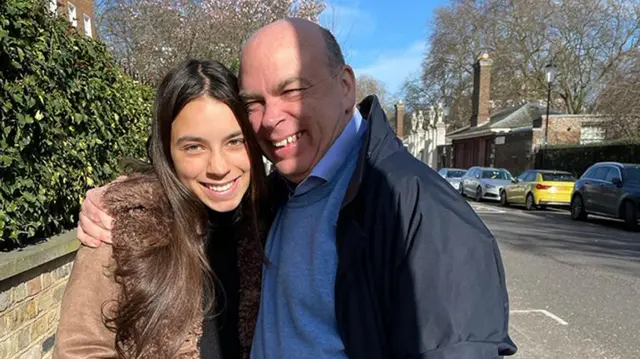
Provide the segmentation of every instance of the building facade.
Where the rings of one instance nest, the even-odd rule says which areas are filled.
[[[95,39],[96,31],[94,18],[93,0],[49,0],[49,10],[54,13],[64,16],[68,19],[71,25],[76,28],[79,33]]]

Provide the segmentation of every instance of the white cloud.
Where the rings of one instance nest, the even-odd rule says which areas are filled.
[[[403,83],[408,76],[418,71],[422,62],[426,46],[424,41],[417,41],[406,48],[399,51],[386,52],[379,54],[377,58],[369,64],[354,69],[356,76],[367,74],[383,82],[387,87],[389,93],[396,95],[401,92]]]

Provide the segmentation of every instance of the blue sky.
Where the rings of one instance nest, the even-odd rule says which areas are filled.
[[[327,6],[320,18],[322,24],[333,31],[343,50],[347,62],[354,68],[356,75],[368,74],[383,82],[392,95],[400,95],[402,84],[407,77],[420,71],[420,65],[426,50],[426,39],[431,27],[431,22],[434,8],[447,4],[445,0],[327,0]]]

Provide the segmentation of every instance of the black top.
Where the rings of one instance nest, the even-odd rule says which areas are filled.
[[[231,219],[223,215],[215,214],[217,226],[210,228],[210,233],[207,245],[207,253],[214,275],[216,300],[214,315],[205,316],[203,324],[203,335],[201,341],[201,358],[206,359],[218,359],[219,351],[224,359],[235,359],[240,357],[240,344],[238,334],[239,273],[237,251],[237,243],[231,223]]]

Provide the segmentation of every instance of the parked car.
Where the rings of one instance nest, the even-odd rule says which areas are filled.
[[[585,220],[589,214],[605,216],[624,220],[627,229],[638,230],[638,223],[640,211],[640,164],[626,164],[614,162],[601,162],[590,166],[575,184],[571,199],[571,215],[574,220]]]
[[[460,184],[462,176],[467,172],[467,170],[454,168],[441,168],[438,173],[450,183],[456,190],[460,190]]]
[[[513,180],[510,184],[506,185],[500,195],[500,201],[503,206],[507,206],[513,204],[525,206],[527,210],[532,210],[538,208],[544,209],[547,206],[570,206],[571,196],[576,178],[570,173],[565,171],[543,170],[527,170]]]
[[[463,196],[469,196],[473,198],[477,201],[485,200],[499,200],[500,196],[500,193],[505,185],[510,184],[513,178],[510,172],[505,169],[501,169],[480,167],[471,167],[461,179],[460,192]]]

